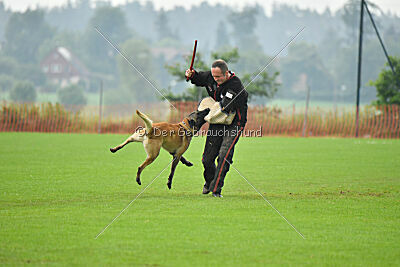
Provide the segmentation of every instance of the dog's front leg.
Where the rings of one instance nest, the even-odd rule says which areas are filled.
[[[146,152],[147,153],[147,157],[145,161],[140,165],[137,172],[136,181],[140,186],[141,184],[140,175],[144,168],[150,164],[158,157],[162,143],[160,140],[145,140],[143,144]]]
[[[172,183],[173,178],[176,167],[178,164],[180,160],[181,156],[182,155],[177,156],[175,155],[172,163],[171,170],[168,180],[167,185],[169,189],[171,189]]]

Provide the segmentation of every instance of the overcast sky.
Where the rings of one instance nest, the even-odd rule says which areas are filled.
[[[311,8],[321,12],[328,6],[333,11],[335,11],[343,5],[347,0],[300,0],[302,1],[294,0],[212,0],[156,0],[138,0],[142,3],[152,1],[157,9],[163,8],[167,10],[171,9],[175,6],[184,6],[188,8],[194,5],[198,5],[202,2],[206,1],[210,3],[220,3],[241,8],[246,5],[251,5],[258,2],[263,7],[268,15],[270,11],[273,3],[286,3],[292,5],[297,5],[302,8]],[[11,8],[13,10],[24,11],[29,7],[33,8],[38,5],[42,7],[50,7],[59,6],[65,4],[68,0],[1,0],[7,8]],[[370,0],[379,6],[384,12],[390,11],[400,16],[400,0]],[[134,0],[110,0],[113,5],[122,4],[126,2],[131,2]],[[74,3],[77,0],[70,0]]]

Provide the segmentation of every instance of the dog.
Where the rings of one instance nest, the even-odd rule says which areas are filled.
[[[209,113],[210,109],[204,109],[206,110],[192,112],[179,123],[175,124],[165,122],[155,123],[146,115],[137,110],[136,111],[137,115],[145,122],[145,128],[139,129],[124,142],[116,147],[109,149],[113,154],[129,143],[134,142],[140,142],[142,143],[147,154],[147,158],[138,168],[136,179],[136,182],[141,186],[141,181],[140,177],[144,168],[149,165],[158,157],[161,147],[168,151],[173,156],[173,160],[167,184],[168,188],[171,189],[175,169],[180,160],[185,166],[193,166],[193,164],[182,156],[188,148],[192,138],[196,131],[198,131],[205,122],[204,117]]]

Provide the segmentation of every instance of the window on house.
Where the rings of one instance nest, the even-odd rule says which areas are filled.
[[[52,64],[51,67],[51,72],[54,73],[61,73],[62,69],[60,64]]]

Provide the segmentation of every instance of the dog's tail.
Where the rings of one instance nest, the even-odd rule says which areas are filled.
[[[144,114],[137,110],[136,111],[137,115],[141,118],[142,118],[145,124],[146,128],[146,133],[151,133],[153,121],[148,117]]]

